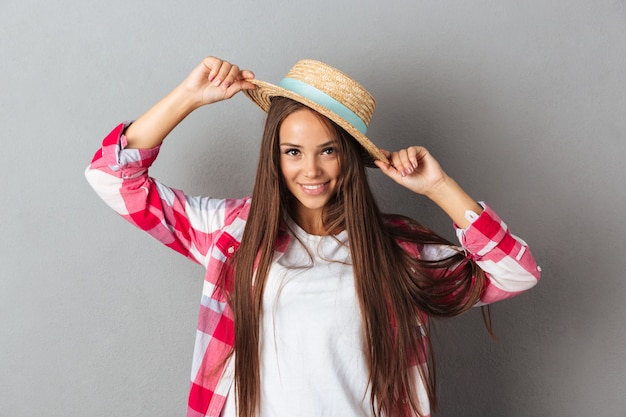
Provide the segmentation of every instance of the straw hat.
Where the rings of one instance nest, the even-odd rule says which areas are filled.
[[[299,60],[290,70],[283,80],[277,85],[255,79],[247,80],[258,87],[254,90],[243,90],[247,96],[266,112],[270,109],[271,98],[278,96],[285,97],[301,103],[327,117],[345,130],[358,141],[367,153],[365,155],[366,163],[373,166],[373,160],[388,161],[384,154],[366,137],[367,128],[372,117],[375,106],[375,101],[373,97],[365,88],[342,72],[324,63],[313,60]]]

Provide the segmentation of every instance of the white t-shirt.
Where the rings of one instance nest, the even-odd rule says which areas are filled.
[[[329,416],[370,416],[370,393],[367,386],[368,372],[364,359],[360,308],[356,296],[346,231],[334,237],[310,235],[293,223],[294,234],[285,253],[278,255],[269,272],[264,295],[260,332],[261,384],[260,417]],[[236,417],[233,388],[229,393],[222,417]]]

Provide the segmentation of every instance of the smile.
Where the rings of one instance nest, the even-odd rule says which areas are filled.
[[[323,192],[328,188],[329,182],[325,182],[327,183],[313,184],[299,184],[302,190],[306,193],[311,195],[315,195],[319,194]]]

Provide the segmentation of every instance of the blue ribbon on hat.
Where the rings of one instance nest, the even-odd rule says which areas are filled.
[[[332,97],[320,90],[299,80],[291,78],[284,78],[279,84],[279,86],[298,94],[330,110],[348,122],[363,134],[365,135],[367,131],[367,126],[363,120],[347,107]]]

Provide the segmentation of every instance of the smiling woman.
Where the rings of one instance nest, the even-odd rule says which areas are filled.
[[[322,215],[323,209],[334,194],[341,170],[337,153],[337,133],[328,120],[325,120],[306,107],[289,115],[282,123],[279,131],[281,158],[280,156],[280,168],[287,188],[296,201],[296,208],[293,214],[297,223],[308,233],[316,235],[326,234]]]
[[[428,317],[451,317],[476,306],[507,299],[536,285],[540,272],[527,245],[513,235],[494,211],[485,204],[478,204],[450,178],[425,148],[417,146],[390,152],[378,148],[365,136],[374,107],[373,97],[350,77],[323,63],[307,60],[298,62],[278,86],[254,79],[254,74],[215,57],[208,57],[175,89],[132,124],[121,124],[105,138],[85,174],[98,195],[127,220],[206,268],[187,416],[298,416],[304,406],[310,415],[374,416],[426,416],[437,406]],[[150,177],[147,171],[158,155],[160,144],[174,127],[196,108],[231,98],[243,89],[267,114],[252,197],[224,199],[191,197]],[[366,167],[374,165],[395,182],[432,200],[455,222],[460,245],[454,245],[408,217],[381,213],[367,181]]]

